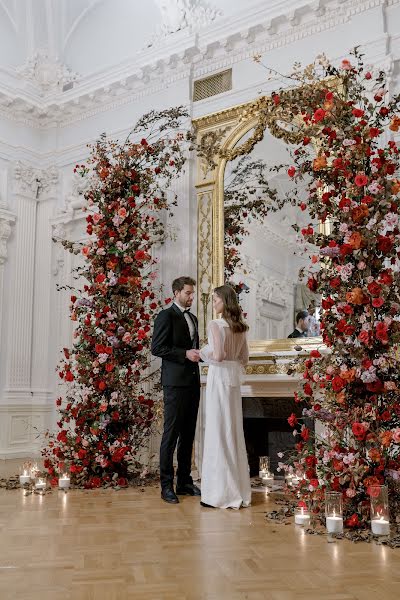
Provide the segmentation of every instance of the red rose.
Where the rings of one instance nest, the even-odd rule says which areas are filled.
[[[66,381],[71,382],[74,380],[74,377],[71,371],[69,370],[68,370],[65,375],[65,377]]]
[[[78,454],[80,460],[81,458],[81,461],[84,457],[85,458],[87,453],[85,449],[81,448],[80,450],[79,448]]]
[[[287,420],[289,424],[291,427],[295,427],[295,426],[298,422],[298,420],[295,414],[293,412]]]
[[[320,108],[318,108],[314,113],[314,121],[317,122],[321,121],[325,118],[326,114],[326,112],[324,109]]]
[[[364,114],[364,110],[358,108],[354,108],[352,111],[352,113],[355,117],[359,118],[363,116]]]
[[[321,353],[317,350],[312,350],[310,353],[310,357],[314,358],[318,358],[321,357]]]
[[[393,282],[393,279],[391,271],[387,270],[384,270],[379,277],[379,282],[385,285],[386,285],[390,286]]]
[[[377,245],[378,249],[384,253],[387,253],[391,251],[393,244],[393,243],[390,237],[378,235],[378,243]]]
[[[77,297],[73,295],[72,295],[70,299],[72,303],[75,303],[77,299]]]
[[[339,277],[334,277],[336,278],[332,278],[329,282],[331,287],[334,289],[338,288],[340,285],[341,281]]]
[[[376,308],[377,308],[381,307],[384,303],[384,302],[383,298],[373,298],[372,302],[372,306]]]
[[[352,424],[352,431],[355,437],[358,441],[363,441],[365,438],[367,431],[365,427],[360,423],[356,422]]]
[[[118,421],[120,417],[120,415],[118,411],[114,411],[112,414],[112,420],[114,421]]]
[[[106,388],[106,383],[104,381],[100,381],[98,385],[98,387],[100,391],[104,391]]]
[[[118,477],[117,483],[119,487],[126,487],[128,486],[128,482],[126,478],[122,477],[120,477],[119,479]]]
[[[107,277],[103,274],[101,273],[97,275],[95,279],[96,283],[98,283],[100,284],[104,282],[106,278]]]
[[[311,479],[310,481],[310,485],[315,488],[318,488],[319,484],[318,479]]]
[[[368,81],[369,80],[372,78],[372,74],[369,72],[368,71],[365,75],[365,77]]]
[[[347,527],[354,528],[360,525],[360,522],[357,514],[355,512],[352,516],[345,521],[345,524]]]
[[[378,297],[380,294],[382,290],[382,288],[380,284],[379,285],[376,281],[372,281],[374,282],[369,283],[367,287],[370,294],[374,297]]]
[[[335,376],[332,381],[332,388],[335,392],[339,392],[344,388],[346,384],[344,380],[339,376]]]
[[[368,179],[364,173],[360,173],[355,177],[354,182],[358,187],[362,187],[368,184]]]
[[[312,389],[309,383],[306,383],[303,387],[303,388],[305,395],[310,396],[312,395]]]
[[[310,430],[306,427],[304,427],[301,432],[301,437],[305,442],[309,440],[310,434]]]
[[[290,177],[293,177],[294,176],[296,171],[295,167],[291,166],[288,170],[287,172]]]
[[[90,481],[90,487],[95,488],[99,488],[101,485],[101,479],[98,477],[92,477]]]

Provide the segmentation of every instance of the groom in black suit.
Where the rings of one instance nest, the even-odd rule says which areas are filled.
[[[171,307],[159,313],[155,321],[151,350],[152,354],[162,359],[161,381],[164,393],[164,427],[160,450],[160,466],[161,496],[164,501],[173,504],[179,503],[178,495],[200,496],[200,490],[193,482],[191,475],[191,461],[200,395],[199,355],[198,319],[189,311],[193,302],[195,281],[189,277],[180,277],[172,282],[174,301]],[[173,464],[173,457],[176,445],[178,465],[176,495],[173,486],[174,471]]]

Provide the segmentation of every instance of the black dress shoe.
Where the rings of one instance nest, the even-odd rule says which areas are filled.
[[[195,484],[191,483],[188,483],[181,486],[177,486],[176,491],[178,495],[180,495],[201,496],[201,492],[200,490]]]
[[[213,506],[208,504],[201,501],[200,500],[200,504],[202,507],[211,508],[217,508]]]
[[[161,498],[166,502],[172,504],[178,504],[179,500],[172,488],[166,488],[161,491]]]

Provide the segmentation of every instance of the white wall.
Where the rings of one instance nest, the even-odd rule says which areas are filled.
[[[142,51],[135,62],[122,61],[129,50],[124,39],[116,40],[121,63],[106,69],[113,61],[111,44],[103,41],[104,7],[90,15],[70,34],[63,51],[69,67],[80,72],[82,78],[72,90],[62,93],[54,88],[45,95],[30,81],[15,78],[15,89],[11,87],[11,73],[0,69],[0,301],[1,311],[0,334],[1,350],[0,373],[0,457],[27,456],[40,446],[32,426],[41,431],[54,420],[54,401],[58,393],[55,369],[61,347],[71,344],[71,324],[69,320],[67,293],[55,293],[56,283],[69,283],[73,258],[51,242],[52,228],[57,225],[67,235],[78,239],[84,230],[83,217],[73,185],[72,167],[87,156],[86,145],[104,131],[111,136],[124,136],[139,116],[152,109],[184,104],[195,117],[252,99],[277,85],[266,81],[265,71],[253,61],[253,54],[262,53],[267,64],[282,72],[288,71],[295,59],[306,63],[323,51],[333,58],[343,57],[351,46],[362,43],[368,59],[392,72],[392,90],[399,88],[398,79],[400,60],[400,4],[398,0],[321,0],[308,3],[295,0],[285,3],[251,2],[241,13],[227,10],[231,3],[220,0],[226,16],[198,33],[183,30],[166,38],[161,46]],[[173,225],[179,227],[177,243],[169,242],[159,249],[161,278],[168,285],[172,278],[184,272],[196,276],[196,207],[193,166],[191,161],[185,174],[176,185],[180,200]],[[233,70],[233,90],[194,104],[191,99],[193,79],[213,74],[231,66]],[[0,13],[1,42],[15,47],[14,34]],[[15,178],[15,166],[18,159],[25,165],[21,181]],[[36,199],[36,177],[45,188]],[[75,14],[72,6],[66,30],[70,31]],[[20,65],[18,52],[11,60]],[[132,29],[132,36],[140,26],[138,21]],[[121,38],[129,35],[121,29]],[[56,167],[51,176],[50,166]]]

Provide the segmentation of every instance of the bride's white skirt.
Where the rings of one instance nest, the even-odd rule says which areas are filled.
[[[219,365],[209,365],[205,402],[205,435],[202,467],[201,496],[202,502],[218,508],[239,508],[243,506],[249,506],[251,502],[251,487],[243,428],[242,404],[239,378],[240,368],[239,364],[233,365],[238,374],[237,378],[227,377],[226,370],[233,367],[232,362],[229,366],[223,363]],[[237,385],[229,385],[228,380],[232,381]]]

